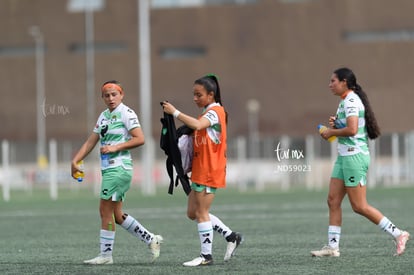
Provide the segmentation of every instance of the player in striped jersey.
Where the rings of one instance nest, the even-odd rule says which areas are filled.
[[[345,195],[348,195],[353,211],[365,217],[393,237],[396,243],[396,256],[401,255],[405,250],[406,244],[410,237],[408,232],[401,230],[379,211],[368,203],[366,197],[367,172],[370,161],[368,138],[375,139],[381,134],[366,94],[358,83],[353,72],[347,68],[338,68],[331,76],[329,87],[333,94],[341,98],[336,116],[329,119],[330,128],[320,134],[325,140],[333,136],[338,136],[338,156],[333,169],[329,186],[328,202],[329,210],[328,245],[319,250],[310,252],[312,256],[329,256],[340,257],[339,244],[341,233],[342,215],[341,204]]]
[[[115,224],[119,225],[134,236],[147,244],[152,255],[151,260],[153,261],[160,256],[160,245],[163,239],[160,235],[156,235],[147,230],[144,226],[131,216],[123,212],[122,207],[126,193],[130,187],[133,172],[132,159],[129,150],[144,145],[144,135],[137,116],[134,111],[122,103],[124,92],[120,82],[113,80],[104,83],[101,89],[102,98],[108,108],[102,112],[92,133],[74,157],[72,161],[72,176],[80,169],[77,163],[85,158],[93,149],[100,140],[101,166],[102,180],[100,196],[100,204],[99,208],[101,219],[100,242],[100,254],[96,257],[92,259],[84,261],[85,264],[113,264],[112,254],[115,237]]]

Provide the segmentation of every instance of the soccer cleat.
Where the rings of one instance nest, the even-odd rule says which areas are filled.
[[[328,246],[324,246],[321,250],[311,251],[311,255],[315,257],[322,257],[326,256],[331,257],[339,257],[340,255],[339,248],[333,248]]]
[[[150,250],[152,257],[151,262],[154,262],[160,255],[160,248],[161,244],[163,241],[163,237],[160,235],[154,235],[154,236],[151,242],[148,246]]]
[[[232,256],[233,256],[236,249],[244,240],[244,238],[242,234],[238,232],[235,232],[234,240],[230,241],[228,241],[226,251],[224,258],[224,261],[226,261],[230,260]]]
[[[112,256],[102,256],[100,255],[94,258],[89,260],[85,260],[84,263],[84,264],[97,265],[109,264],[113,264],[113,260]]]
[[[196,266],[200,266],[211,265],[213,262],[212,256],[210,255],[205,255],[201,254],[200,256],[190,261],[186,262],[183,263],[183,266],[192,267]]]
[[[410,238],[410,234],[408,232],[404,231],[402,231],[400,236],[397,237],[395,241],[396,243],[396,254],[394,254],[394,256],[398,256],[404,253],[406,247],[406,243],[408,242]]]

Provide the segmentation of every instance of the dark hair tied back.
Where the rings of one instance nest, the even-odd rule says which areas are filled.
[[[218,77],[214,74],[209,74],[196,80],[194,83],[197,84],[204,86],[204,87],[207,91],[208,92],[213,92],[215,101],[216,102],[220,103],[222,106],[221,98],[220,89],[218,81]]]
[[[381,133],[374,113],[371,107],[370,103],[366,94],[363,90],[361,86],[357,84],[357,80],[355,75],[351,69],[347,68],[340,68],[334,71],[334,72],[340,81],[346,81],[348,89],[353,90],[360,98],[365,108],[365,118],[367,134],[370,139],[374,139],[380,136]]]
[[[220,88],[218,80],[218,76],[214,74],[208,74],[206,75],[196,80],[195,80],[194,84],[202,85],[207,91],[208,92],[213,92],[214,94],[214,100],[222,106],[223,106],[221,98],[221,95]],[[226,111],[226,122],[227,120],[227,116],[228,116]]]

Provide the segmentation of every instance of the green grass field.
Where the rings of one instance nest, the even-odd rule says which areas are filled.
[[[47,191],[37,191],[32,194],[12,192],[10,202],[0,202],[1,231],[0,236],[0,274],[394,274],[414,274],[414,243],[408,243],[406,254],[393,258],[394,244],[390,236],[364,218],[353,213],[346,198],[343,205],[344,219],[341,241],[341,258],[311,258],[310,251],[321,247],[327,240],[327,221],[326,190],[319,192],[293,191],[289,192],[269,191],[265,193],[241,193],[229,189],[218,192],[211,212],[218,216],[234,230],[242,232],[246,240],[239,248],[236,255],[230,262],[224,263],[225,242],[221,236],[215,235],[213,248],[215,264],[211,266],[190,268],[181,266],[184,261],[190,260],[198,255],[200,247],[195,223],[186,218],[186,198],[180,188],[171,196],[162,188],[155,197],[143,197],[139,190],[131,189],[128,194],[124,209],[138,220],[152,232],[163,235],[165,239],[159,260],[153,264],[149,264],[148,248],[118,226],[114,251],[114,265],[102,266],[87,266],[82,264],[83,260],[95,257],[98,253],[98,236],[100,224],[98,213],[98,200],[90,190],[60,191],[58,201],[50,201]],[[400,227],[414,233],[413,215],[414,211],[414,188],[388,189],[368,189],[368,200]]]

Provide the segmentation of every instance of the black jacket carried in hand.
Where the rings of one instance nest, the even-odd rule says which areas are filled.
[[[173,194],[174,182],[174,171],[173,167],[175,167],[176,172],[177,176],[175,180],[175,185],[176,187],[180,181],[187,196],[190,193],[191,189],[189,180],[188,176],[184,172],[181,159],[181,154],[178,145],[179,132],[182,133],[191,133],[192,129],[184,125],[177,129],[176,128],[173,116],[168,114],[164,112],[164,116],[161,120],[162,126],[160,141],[160,146],[167,156],[166,165],[167,171],[170,178],[170,183],[168,191],[169,194]]]

